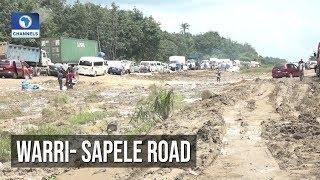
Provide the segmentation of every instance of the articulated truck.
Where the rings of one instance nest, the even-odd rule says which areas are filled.
[[[98,45],[97,41],[91,40],[82,39],[68,38],[61,37],[59,38],[45,38],[41,39],[41,49],[42,49],[47,52],[48,56],[54,64],[55,63],[59,63],[74,64],[72,65],[78,64],[79,61],[81,57],[93,56],[97,56],[98,54]]]
[[[41,38],[41,48],[37,47],[31,47],[27,46],[4,43],[0,43],[0,59],[10,59],[23,61],[33,68],[34,76],[39,75],[42,73],[49,75],[49,66],[53,65],[53,63],[60,63],[62,64],[77,65],[81,57],[88,56],[97,56],[98,52],[98,45],[97,41],[81,39],[69,38],[62,38]]]

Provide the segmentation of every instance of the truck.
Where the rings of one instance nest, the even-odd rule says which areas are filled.
[[[47,57],[47,52],[37,47],[33,47],[20,45],[10,44],[5,42],[1,42],[0,45],[0,59],[7,59],[23,61],[33,68],[33,74],[36,76],[41,74],[41,72],[48,73],[49,71],[49,66],[52,65],[51,59]]]
[[[65,64],[63,63],[74,65],[78,64],[79,61],[81,57],[96,56],[98,55],[98,42],[94,40],[80,39],[61,37],[57,38],[42,38],[41,41],[41,49],[42,49],[47,52],[48,56],[52,61],[54,63],[58,63]]]
[[[170,56],[169,59],[169,66],[172,71],[178,70],[187,69],[186,60],[185,56]]]
[[[315,74],[316,72],[317,77],[320,77],[320,43],[319,41],[317,51],[318,52],[314,53],[314,58],[316,59],[317,63],[317,64],[314,69],[315,69]]]

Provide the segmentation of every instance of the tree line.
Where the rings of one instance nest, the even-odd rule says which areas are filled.
[[[262,58],[251,45],[246,43],[242,44],[227,38],[223,37],[217,32],[212,31],[194,35],[188,32],[189,28],[193,28],[187,23],[182,23],[179,25],[181,29],[181,33],[171,33],[161,30],[160,25],[152,16],[145,16],[142,12],[135,8],[131,10],[125,10],[121,9],[114,3],[109,6],[104,7],[91,3],[81,3],[79,0],[72,4],[67,3],[66,0],[0,0],[0,41],[33,46],[39,46],[40,42],[36,39],[11,39],[10,16],[11,12],[15,11],[26,12],[39,12],[41,19],[41,37],[71,37],[75,38],[97,40],[101,51],[106,53],[108,59],[129,59],[137,61],[146,60],[152,60],[167,61],[169,56],[176,55],[181,55],[193,59],[208,59],[211,57],[235,59],[246,61],[250,61],[254,60],[268,63],[270,58]]]

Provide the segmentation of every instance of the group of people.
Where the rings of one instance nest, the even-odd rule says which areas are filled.
[[[65,85],[67,89],[73,89],[74,84],[75,86],[74,78],[75,80],[75,75],[74,71],[70,66],[65,73],[63,70],[59,70],[58,74],[57,78],[58,76],[58,81],[60,89],[61,90],[63,90],[63,79],[65,76],[66,80]]]

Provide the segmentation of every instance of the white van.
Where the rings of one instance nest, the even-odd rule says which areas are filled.
[[[140,69],[143,69],[150,72],[159,72],[163,71],[163,66],[161,62],[157,61],[141,61],[140,64]]]
[[[97,57],[81,57],[78,64],[78,73],[84,75],[90,75],[94,76],[101,75],[105,75],[106,71],[105,66],[105,62],[103,58]]]

